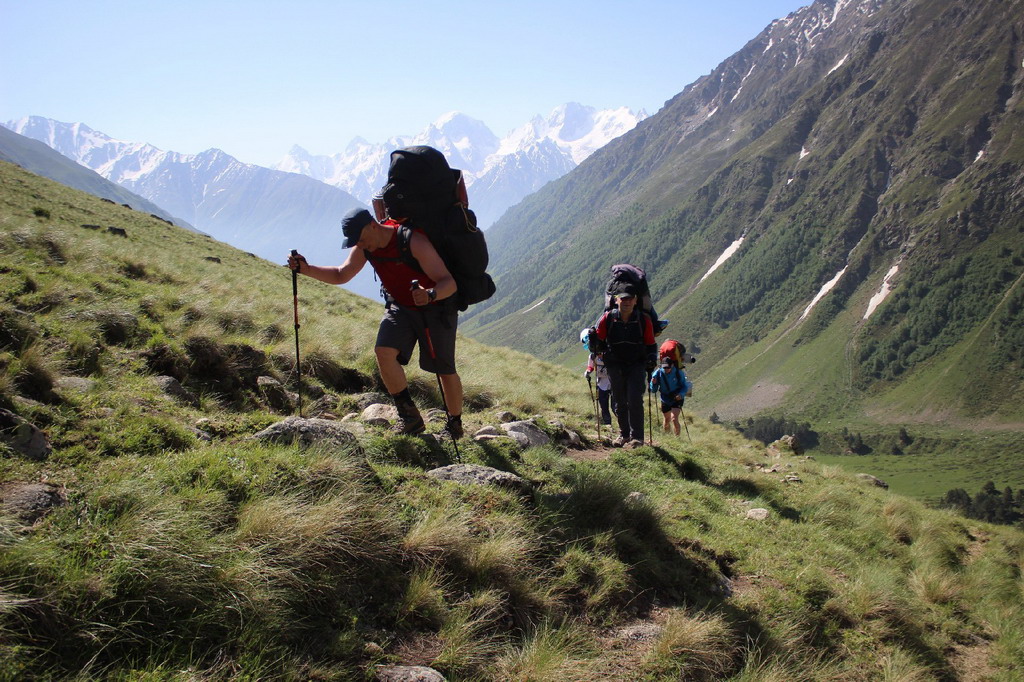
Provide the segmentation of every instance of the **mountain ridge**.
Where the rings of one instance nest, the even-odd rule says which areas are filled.
[[[1020,215],[1021,148],[1014,131],[1021,118],[1021,21],[1010,6],[974,7],[960,2],[818,2],[772,24],[737,53],[669,101],[662,110],[587,159],[579,167],[510,210],[489,232],[496,280],[505,296],[471,308],[462,328],[475,337],[571,363],[580,353],[573,340],[596,316],[609,264],[631,261],[649,270],[658,311],[674,321],[666,333],[704,351],[696,377],[723,386],[713,397],[732,400],[756,384],[729,387],[714,379],[746,345],[762,346],[792,327],[795,331],[782,345],[795,358],[854,302],[861,312],[842,323],[852,344],[840,362],[853,378],[853,404],[877,400],[916,371],[930,372],[927,361],[949,352],[986,315],[995,314],[1000,328],[1015,329],[1022,259],[1013,216]],[[1009,331],[983,358],[982,386],[1021,382],[1020,359]],[[811,376],[782,377],[766,366],[760,380],[794,387],[784,401],[750,409],[794,409],[803,391],[834,403]],[[942,395],[968,414],[989,409],[1014,423],[1017,411],[1006,393],[987,397],[984,408],[972,406],[951,390]],[[886,285],[892,289],[862,325],[857,322],[897,261],[901,263]],[[516,315],[542,300],[549,301],[534,326],[524,325]],[[707,279],[701,278],[735,244],[736,248]],[[941,282],[942,263],[959,262]],[[958,296],[971,302],[963,311]]]

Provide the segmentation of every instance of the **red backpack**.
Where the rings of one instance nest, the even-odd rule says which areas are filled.
[[[685,346],[679,341],[672,339],[668,339],[662,343],[659,349],[659,359],[663,360],[667,358],[674,362],[676,367],[681,368],[684,366],[684,362],[687,358]]]

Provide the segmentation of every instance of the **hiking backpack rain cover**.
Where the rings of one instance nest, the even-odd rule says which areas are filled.
[[[391,152],[387,183],[374,198],[374,209],[380,222],[386,217],[403,223],[399,233],[400,249],[418,269],[409,249],[410,227],[424,232],[456,281],[459,310],[465,310],[470,305],[490,298],[495,293],[495,284],[486,271],[489,259],[484,234],[477,226],[475,214],[470,209],[461,170],[450,168],[442,152],[428,146],[413,146]]]

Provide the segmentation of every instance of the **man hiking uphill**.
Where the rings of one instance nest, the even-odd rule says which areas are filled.
[[[620,434],[612,443],[615,447],[638,447],[644,443],[644,400],[647,384],[647,377],[657,365],[657,349],[651,317],[636,308],[637,291],[629,286],[615,295],[618,307],[603,314],[599,320],[595,332],[598,338],[606,342],[607,348],[604,357],[611,385],[612,400]]]
[[[386,297],[386,309],[380,324],[375,346],[376,358],[382,381],[395,402],[399,419],[393,430],[407,434],[417,434],[425,431],[425,424],[409,393],[407,380],[403,366],[409,363],[416,343],[420,344],[420,367],[425,371],[437,374],[443,387],[443,395],[449,417],[445,429],[454,439],[463,436],[462,419],[463,388],[455,366],[455,347],[457,320],[456,281],[426,235],[414,227],[411,231],[408,247],[418,269],[401,253],[398,222],[377,222],[366,209],[354,209],[343,219],[344,247],[351,250],[341,266],[312,266],[299,254],[290,255],[288,265],[294,270],[323,282],[336,285],[348,283],[369,261],[380,280]]]

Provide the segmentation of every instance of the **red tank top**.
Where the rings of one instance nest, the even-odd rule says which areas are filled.
[[[389,221],[381,225],[392,230],[392,234],[385,247],[372,251],[365,252],[368,260],[375,271],[385,290],[398,304],[408,307],[415,307],[411,291],[412,280],[419,280],[420,286],[426,290],[433,287],[437,284],[425,274],[408,263],[403,258],[399,248],[398,231],[400,226]],[[410,244],[409,258],[412,259]]]

